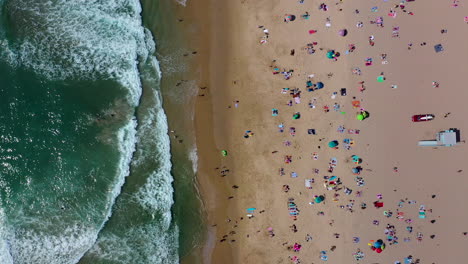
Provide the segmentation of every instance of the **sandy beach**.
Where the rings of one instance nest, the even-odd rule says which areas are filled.
[[[208,37],[201,44],[204,48],[199,51],[201,69],[195,119],[199,159],[198,178],[208,222],[207,242],[203,249],[204,263],[320,263],[326,259],[330,263],[363,263],[458,263],[464,258],[463,249],[468,246],[467,226],[468,214],[463,207],[468,195],[464,190],[468,183],[464,159],[467,155],[464,133],[468,130],[468,123],[463,121],[468,111],[464,104],[468,93],[463,87],[467,70],[462,63],[468,56],[466,47],[468,26],[464,19],[468,12],[467,8],[455,1],[414,1],[403,3],[399,1],[364,1],[357,3],[350,1],[255,1],[249,0],[220,2],[207,0],[187,6],[194,8],[196,23],[206,25],[200,32]],[[461,137],[457,145],[450,147],[418,147],[418,141],[435,139],[436,133],[455,127],[461,131]],[[412,122],[411,117],[417,114],[434,114],[434,120],[426,122]],[[357,120],[357,115],[364,112],[369,114],[364,120]],[[437,53],[434,46],[439,44],[444,48]]]

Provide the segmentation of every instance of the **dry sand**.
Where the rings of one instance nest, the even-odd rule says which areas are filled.
[[[206,207],[210,233],[205,250],[205,263],[293,263],[289,258],[296,255],[302,263],[320,263],[320,251],[327,251],[328,263],[355,263],[353,254],[359,247],[365,255],[361,263],[395,263],[410,255],[424,263],[462,263],[468,239],[462,232],[468,231],[468,215],[464,207],[467,186],[466,145],[434,148],[417,146],[418,140],[434,138],[436,132],[453,127],[460,128],[462,140],[468,125],[464,120],[468,113],[464,101],[468,93],[463,87],[467,70],[463,63],[468,57],[466,46],[468,26],[463,20],[468,11],[463,5],[452,7],[452,1],[416,1],[405,4],[406,13],[393,7],[400,1],[342,1],[327,1],[329,11],[317,10],[320,2],[308,0],[301,4],[294,0],[245,0],[223,2],[211,1],[205,19],[212,24],[205,33],[211,36],[203,65],[207,71],[202,72],[200,86],[207,86],[207,95],[199,99],[196,112],[197,135],[200,159],[199,180]],[[384,229],[387,224],[395,225],[399,244],[395,245],[389,243],[381,254],[372,251],[367,244],[370,240],[385,239]],[[354,191],[348,197],[341,189],[337,201],[333,201],[334,192],[323,188],[324,176],[339,176],[344,185]],[[354,154],[361,156],[365,186],[358,187],[350,168],[356,166],[348,160]],[[285,86],[302,90],[300,104],[286,105],[292,96],[280,92]],[[350,105],[354,97],[361,102],[361,107],[370,112],[370,119],[356,121],[356,110]],[[326,88],[312,92],[306,92],[305,83],[309,74],[314,74],[313,82],[323,81]],[[295,222],[288,214],[287,201],[293,197],[301,213]],[[436,119],[430,122],[413,123],[409,120],[413,114],[436,114]],[[273,75],[272,60],[279,69],[294,70],[291,80],[285,80],[281,74]],[[326,53],[330,48],[342,53],[337,61],[326,59]],[[339,125],[362,132],[358,135],[336,132]],[[338,165],[332,174],[327,172],[330,157],[338,158]],[[356,141],[351,150],[344,149],[341,142],[345,137]],[[326,195],[325,203],[310,205],[314,195]],[[315,54],[308,54],[302,47],[316,41]],[[418,213],[420,205],[426,205],[427,217],[419,220]],[[376,209],[372,205],[382,193],[384,208]],[[341,144],[339,149],[330,149],[327,142],[337,139]],[[313,189],[305,189],[305,178],[315,178]],[[384,18],[384,28],[369,22],[380,16]],[[397,210],[404,212],[404,219],[413,219],[410,224],[396,218]],[[284,14],[294,14],[297,20],[287,23],[283,22]],[[266,27],[270,33],[266,44],[259,44]],[[303,245],[299,253],[288,250],[295,242]],[[339,207],[350,203],[354,199],[353,213]],[[416,202],[398,207],[398,201],[407,198]],[[247,218],[246,208],[257,208],[252,219]],[[433,46],[440,43],[446,48],[443,52],[435,53]],[[350,54],[344,54],[349,44],[356,44],[356,50]],[[362,76],[353,75],[351,70],[356,66],[362,70]],[[383,71],[387,80],[378,84],[376,78]],[[366,90],[362,93],[357,88],[360,81],[365,81]],[[284,155],[292,155],[292,164],[284,164]],[[345,28],[350,32],[346,37],[339,36],[338,31]],[[399,37],[392,37],[392,27],[399,27]],[[395,19],[386,15],[392,7],[397,13]],[[381,64],[381,53],[387,54],[388,64]],[[317,99],[316,109],[309,108],[308,101]],[[373,66],[363,65],[367,57],[373,58]],[[372,34],[375,38],[375,46],[369,46],[368,39]],[[315,128],[318,135],[307,135],[308,128]],[[284,133],[277,132],[279,123],[286,125]],[[249,138],[242,137],[247,129],[255,134]],[[393,211],[393,216],[388,218],[383,215],[384,210]],[[339,96],[340,88],[347,88],[347,96]],[[279,109],[279,116],[271,116],[271,108]],[[301,119],[292,120],[294,112],[301,112]],[[339,113],[332,110],[335,102],[341,106]],[[294,137],[289,134],[289,126],[297,129]],[[289,193],[282,192],[282,185],[290,185]],[[417,232],[424,234],[421,242],[416,241]],[[279,176],[278,169],[284,167],[286,176]],[[271,227],[276,236],[270,237],[266,229]],[[311,234],[313,241],[305,242],[305,234]],[[220,150],[228,150],[229,156],[221,157]],[[440,82],[440,88],[432,88],[432,81]],[[308,20],[300,18],[307,11],[311,14]],[[330,106],[330,113],[323,112],[324,105]],[[311,159],[314,152],[318,152],[319,160]],[[297,172],[298,178],[290,178],[290,172]],[[362,202],[367,203],[367,210],[359,208]],[[331,20],[329,29],[325,25],[327,16]],[[358,21],[363,21],[363,28],[355,27]],[[406,232],[407,226],[413,226],[413,233]],[[292,232],[290,228],[295,223],[298,232]],[[353,243],[353,237],[360,237],[360,243]],[[307,34],[310,29],[318,30],[314,35]],[[291,141],[291,146],[284,146],[283,141]],[[373,220],[380,220],[380,225],[372,225]],[[362,191],[362,197],[356,197],[356,191]],[[379,7],[375,13],[370,10],[373,6]],[[338,92],[335,99],[330,98],[333,92]],[[223,178],[220,171],[229,170]],[[441,35],[441,29],[448,29],[447,33]],[[314,167],[320,170],[319,174],[314,174]],[[403,242],[407,236],[411,242]],[[294,48],[295,56],[289,55]],[[238,99],[239,107],[233,106]]]

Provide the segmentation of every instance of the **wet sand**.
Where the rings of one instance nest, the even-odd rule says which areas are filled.
[[[467,96],[463,78],[468,70],[461,64],[468,57],[466,32],[468,28],[463,18],[467,10],[463,7],[451,7],[451,1],[428,4],[422,1],[408,2],[403,10],[394,8],[398,2],[375,1],[357,4],[353,3],[328,2],[328,11],[318,10],[319,2],[305,1],[245,1],[210,3],[210,8],[199,12],[211,24],[202,33],[210,37],[201,63],[200,86],[208,86],[206,95],[198,99],[196,117],[198,153],[200,157],[198,178],[206,209],[210,235],[204,251],[206,263],[295,263],[290,259],[296,255],[303,263],[319,263],[320,251],[326,251],[330,263],[347,263],[354,260],[353,255],[359,247],[365,255],[362,263],[395,263],[410,255],[424,263],[453,263],[463,258],[463,250],[468,244],[468,237],[464,236],[468,214],[462,209],[467,196],[464,188],[468,183],[465,166],[466,146],[463,142],[453,147],[417,147],[418,140],[433,139],[436,132],[454,127],[461,130],[462,141],[468,125],[463,120],[467,113],[464,101]],[[384,228],[388,224],[395,226],[398,245],[386,241],[387,246],[381,254],[372,251],[367,244],[370,240],[385,239]],[[323,188],[324,176],[340,176],[343,186],[353,190],[352,195],[346,195],[341,188],[334,202],[334,192]],[[361,176],[365,182],[365,186],[358,187],[351,169],[356,166],[350,160],[351,155],[358,155],[363,159]],[[301,104],[287,105],[292,96],[280,93],[284,87],[301,89]],[[309,74],[314,74],[313,82],[323,81],[325,88],[308,93],[305,86]],[[371,116],[362,122],[355,119],[358,108],[352,107],[353,96]],[[301,212],[295,222],[288,214],[288,198],[293,198]],[[413,114],[436,114],[435,121],[412,123],[410,119]],[[294,69],[291,79],[285,80],[281,74],[274,75],[272,65],[284,70]],[[359,136],[336,132],[339,125],[360,131]],[[326,58],[329,48],[342,53],[336,61]],[[329,159],[336,156],[338,164],[332,173],[327,172]],[[341,142],[350,137],[355,143],[350,150],[344,149]],[[325,195],[325,202],[318,204],[309,204],[315,195]],[[316,41],[315,54],[307,54],[303,47]],[[384,28],[368,22],[380,16],[384,18]],[[327,147],[330,140],[338,140],[341,144],[337,150]],[[372,204],[382,194],[383,208],[375,209]],[[306,189],[303,182],[308,178],[314,178],[313,189]],[[418,219],[420,205],[426,206],[426,219]],[[296,21],[283,22],[284,14],[296,14]],[[259,44],[266,27],[269,33],[266,44]],[[287,249],[295,243],[302,244],[299,253]],[[442,53],[435,53],[433,46],[442,43],[445,49]],[[348,44],[355,44],[357,50],[345,55]],[[375,81],[382,71],[387,79],[382,84]],[[247,208],[256,208],[253,219],[247,217]],[[398,13],[394,19],[387,14],[392,7]],[[345,28],[349,31],[346,37],[339,36],[338,31]],[[314,98],[318,101],[314,110],[307,105]],[[382,64],[379,56],[386,53],[388,64]],[[393,27],[399,27],[399,37],[392,37]],[[360,67],[361,76],[351,74],[354,67]],[[340,88],[347,88],[347,96],[339,96]],[[289,135],[289,127],[296,127],[296,136]],[[286,155],[293,156],[290,164],[283,163]],[[362,80],[366,88],[363,93],[357,88]],[[393,211],[393,217],[384,217],[383,211]],[[397,209],[405,214],[402,220],[397,219]],[[364,66],[366,58],[372,58],[372,66]],[[279,109],[279,116],[272,116],[271,108]],[[252,130],[253,136],[244,139],[246,130]],[[375,45],[370,47],[368,39],[373,34]],[[293,121],[292,114],[300,112],[301,118]],[[279,123],[284,123],[285,131],[278,133]],[[307,129],[316,129],[317,135],[308,135]],[[307,11],[311,14],[308,20],[300,18]],[[418,231],[424,236],[420,243],[416,238]],[[441,83],[437,89],[432,86],[433,80]],[[328,29],[325,25],[327,16],[332,24]],[[287,193],[282,191],[283,184],[290,186]],[[221,157],[221,150],[228,150],[228,156]],[[304,241],[307,234],[311,234],[312,242]],[[285,176],[278,175],[279,168],[284,168]],[[364,23],[362,29],[355,26],[360,20]],[[335,103],[342,108],[338,111],[332,110]],[[353,243],[353,237],[360,237],[360,243]],[[297,179],[289,177],[292,172],[298,173]],[[360,209],[361,202],[368,204],[366,209]],[[324,105],[330,107],[328,114],[323,111]],[[406,230],[407,225],[413,228],[412,234]],[[375,13],[370,10],[373,6],[379,7]],[[333,92],[339,93],[334,99],[330,98]],[[284,141],[291,141],[291,146],[285,146]],[[315,151],[319,160],[311,158]],[[353,202],[352,212],[346,208]],[[298,231],[290,231],[294,223]],[[268,228],[272,229],[274,236],[269,235]],[[447,33],[441,34],[441,29],[448,29]],[[236,109],[234,101],[240,101]],[[411,241],[403,242],[407,236]],[[225,176],[220,172],[227,169]]]

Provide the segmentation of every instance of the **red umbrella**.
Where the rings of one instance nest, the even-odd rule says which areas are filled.
[[[378,253],[381,253],[383,250],[381,248],[377,248],[375,251]]]

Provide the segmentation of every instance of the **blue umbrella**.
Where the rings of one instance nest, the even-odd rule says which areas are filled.
[[[316,85],[318,89],[320,89],[324,87],[324,86],[323,82],[318,82]]]

